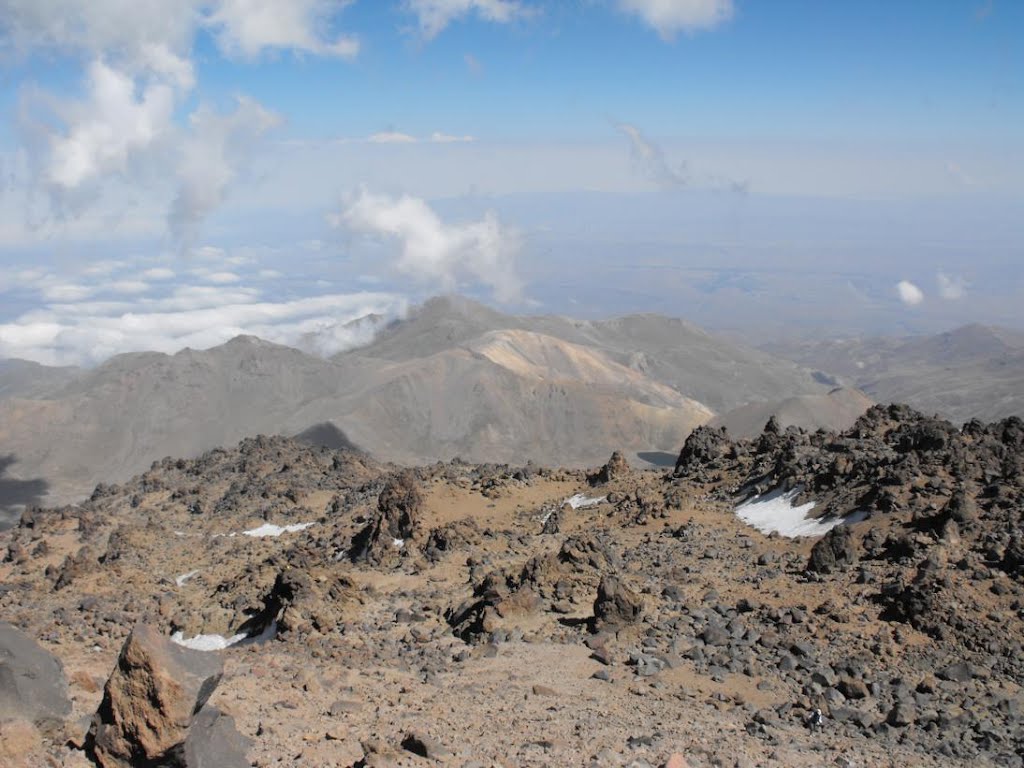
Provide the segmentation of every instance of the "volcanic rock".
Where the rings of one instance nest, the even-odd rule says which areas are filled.
[[[642,597],[617,577],[608,575],[601,578],[594,605],[594,626],[596,630],[612,629],[636,623],[642,615],[644,606]]]
[[[857,560],[857,554],[854,546],[852,533],[847,526],[841,525],[832,529],[816,543],[812,549],[807,567],[808,571],[820,573],[830,573],[855,564]]]
[[[189,729],[187,737],[180,751],[180,755],[175,758],[174,768],[248,768],[251,764],[246,755],[252,741],[237,732],[233,718],[212,706],[201,708]]]
[[[674,474],[678,477],[686,475],[696,468],[709,468],[727,455],[731,448],[731,443],[725,428],[716,429],[702,425],[693,430],[687,438],[675,464]]]
[[[611,456],[608,462],[604,465],[595,474],[588,476],[588,482],[592,485],[602,485],[620,479],[629,474],[630,470],[628,462],[620,450],[615,450]]]
[[[353,560],[378,565],[392,564],[397,561],[408,542],[416,537],[419,529],[417,520],[423,501],[416,479],[411,472],[402,472],[389,478],[378,498],[378,513],[375,520],[365,527],[353,542],[352,553]]]
[[[94,718],[89,738],[89,751],[101,768],[128,768],[141,765],[174,765],[175,755],[180,754],[198,714],[222,678],[223,661],[218,654],[181,648],[162,635],[152,626],[141,624],[135,627],[123,645],[115,668],[106,684],[103,700]]]
[[[0,622],[0,719],[18,718],[30,721],[41,727],[49,727],[64,720],[71,711],[66,678],[60,661],[32,639],[10,624]]]

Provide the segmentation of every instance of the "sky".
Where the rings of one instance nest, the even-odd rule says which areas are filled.
[[[372,330],[360,316],[398,316],[429,295],[458,291],[510,312],[553,312],[591,318],[654,310],[759,342],[789,337],[924,333],[977,321],[1024,328],[1024,3],[1008,0],[850,1],[650,0],[0,0],[0,356],[91,366],[121,352],[210,347],[245,332],[326,355],[366,342]]]

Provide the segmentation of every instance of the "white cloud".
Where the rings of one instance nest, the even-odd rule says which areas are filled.
[[[147,292],[150,288],[149,284],[144,281],[138,280],[119,280],[104,285],[103,288],[109,292],[121,294],[139,294]]]
[[[668,162],[660,146],[648,140],[638,128],[629,124],[619,124],[617,128],[629,139],[633,160],[641,171],[659,185],[665,187],[671,187],[682,186],[688,183],[687,169],[685,163],[681,163],[678,168],[673,168]]]
[[[336,16],[350,4],[350,0],[11,0],[0,0],[0,56],[55,55],[84,70],[82,97],[69,99],[23,87],[21,123],[31,156],[25,189],[42,187],[51,193],[52,211],[32,211],[28,226],[50,225],[97,203],[113,180],[122,180],[134,199],[147,192],[163,197],[168,191],[162,182],[174,168],[182,168],[181,185],[168,222],[180,244],[194,237],[200,221],[222,201],[228,185],[248,156],[253,136],[259,137],[271,121],[269,112],[244,99],[235,115],[218,120],[202,107],[191,116],[192,135],[177,128],[182,108],[197,82],[193,50],[199,30],[208,29],[223,53],[255,57],[268,50],[350,58],[358,54],[359,41],[334,30]],[[208,159],[210,166],[201,173],[197,164]]]
[[[151,280],[169,280],[176,277],[176,273],[171,269],[157,267],[159,268],[151,268],[146,270],[141,273],[141,277]]]
[[[435,132],[431,134],[430,141],[436,143],[469,143],[475,141],[475,137],[468,135],[456,136],[458,135],[451,135],[439,132]]]
[[[947,300],[959,300],[965,295],[967,284],[963,277],[950,275],[940,271],[937,275],[938,288],[940,297]]]
[[[418,140],[413,136],[399,132],[381,132],[370,135],[367,139],[369,143],[392,144],[408,144],[417,143]]]
[[[185,248],[190,247],[198,236],[203,220],[222,203],[231,185],[261,136],[280,122],[279,117],[251,100],[239,97],[234,113],[222,115],[205,108],[198,109],[190,118],[192,133],[184,146],[178,170],[179,188],[168,215],[169,229],[178,246]]]
[[[239,282],[241,279],[239,275],[231,272],[222,271],[212,273],[205,276],[206,281],[216,284],[227,284]]]
[[[496,299],[503,302],[519,300],[523,287],[515,269],[515,256],[519,248],[518,235],[502,226],[494,213],[488,213],[482,220],[463,224],[445,224],[423,199],[405,195],[398,197],[375,194],[363,189],[347,203],[342,212],[329,218],[332,224],[360,234],[397,241],[400,245],[400,254],[396,264],[398,271],[425,283],[435,285],[446,291],[457,290],[460,278],[467,276],[492,289]]]
[[[202,3],[191,0],[61,0],[0,0],[0,43],[16,55],[26,55],[36,50],[64,52],[90,59],[102,58],[114,61],[120,70],[136,74],[154,74],[163,76],[186,89],[191,87],[193,80],[192,65],[188,58]]]
[[[424,142],[445,144],[458,143],[470,143],[476,140],[474,136],[468,135],[453,135],[435,131],[425,140],[412,135],[400,132],[389,131],[372,134],[365,140],[369,143],[378,144],[419,144]]]
[[[132,302],[89,302],[53,304],[25,314],[10,323],[0,324],[0,358],[17,357],[49,364],[95,364],[122,352],[152,350],[171,354],[185,347],[204,348],[220,344],[240,334],[250,334],[277,343],[300,347],[326,356],[369,341],[375,330],[374,324],[354,322],[371,313],[391,318],[405,313],[406,301],[389,293],[327,294],[283,302],[262,301],[259,292],[251,289],[200,287],[188,286],[165,300],[138,299]]]
[[[94,286],[83,285],[72,283],[58,283],[56,284],[42,286],[40,293],[47,301],[62,302],[69,302],[80,301],[93,295],[97,292]]]
[[[175,93],[171,86],[158,82],[148,83],[139,92],[136,80],[98,60],[88,68],[88,97],[86,101],[68,108],[66,116],[67,132],[63,135],[51,136],[46,176],[48,182],[64,189],[74,189],[103,175],[124,172],[134,155],[146,150],[168,132],[174,111]]]
[[[358,55],[360,46],[357,38],[347,35],[330,35],[330,18],[350,4],[350,0],[219,0],[206,22],[215,29],[219,47],[227,53],[255,57],[266,49],[283,49],[313,53],[317,55],[353,58]]]
[[[433,39],[451,23],[474,13],[487,22],[507,23],[533,14],[535,11],[517,0],[406,0],[406,6],[409,11],[417,16],[421,36],[428,40]]]
[[[50,0],[0,0],[0,32],[6,47],[22,55],[41,48],[93,57],[99,55],[115,57],[122,66],[137,71],[157,72],[191,86],[191,49],[199,28],[210,28],[222,53],[255,57],[267,50],[281,49],[324,56],[354,57],[360,48],[355,37],[332,33],[333,20],[352,0]]]
[[[924,301],[924,293],[918,286],[911,282],[906,280],[902,280],[897,283],[897,291],[901,302],[908,306],[916,306],[920,304]]]
[[[732,18],[734,11],[732,0],[618,0],[619,8],[625,12],[638,16],[648,25],[657,31],[664,40],[672,40],[678,32],[692,32],[715,27],[728,21]]]

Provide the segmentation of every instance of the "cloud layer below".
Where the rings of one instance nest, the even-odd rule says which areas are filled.
[[[249,259],[228,256],[218,248],[201,249],[202,263],[182,274],[161,265],[137,269],[124,262],[97,264],[72,276],[41,270],[0,271],[0,278],[7,284],[18,284],[21,294],[34,294],[42,304],[0,325],[0,358],[22,358],[53,365],[93,365],[119,353],[138,351],[175,352],[185,347],[209,348],[243,333],[324,356],[370,342],[380,320],[404,315],[406,300],[391,292],[341,292],[331,289],[285,297],[279,272],[259,268]]]

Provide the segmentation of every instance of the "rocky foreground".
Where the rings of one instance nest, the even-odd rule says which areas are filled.
[[[0,542],[0,766],[388,766],[392,765],[801,766],[1024,766],[1023,607],[1024,424],[1018,419],[961,428],[893,406],[874,408],[843,434],[782,431],[773,423],[749,442],[703,426],[690,435],[673,472],[635,471],[618,454],[597,472],[451,463],[406,470],[351,452],[311,448],[282,438],[255,438],[191,461],[166,459],[124,486],[98,487],[88,503],[30,512]],[[738,503],[780,492],[797,504],[817,501],[812,514],[840,524],[821,537],[792,539],[759,532],[733,514]]]

